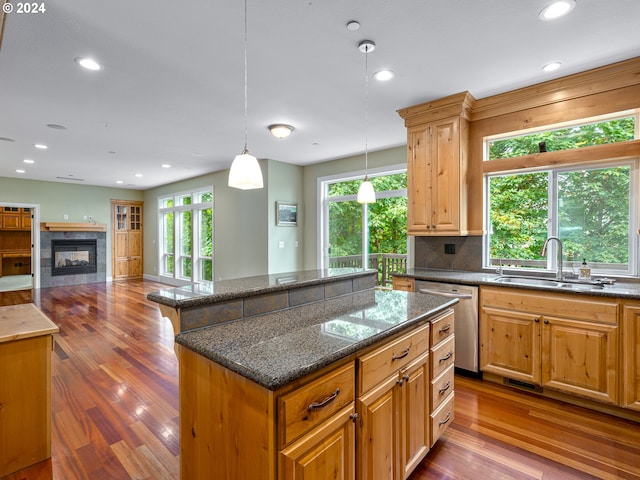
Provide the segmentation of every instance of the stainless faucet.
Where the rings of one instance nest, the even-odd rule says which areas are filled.
[[[562,241],[558,237],[554,236],[549,236],[545,241],[542,248],[540,255],[544,257],[546,253],[547,243],[552,240],[556,240],[558,244],[558,256],[556,276],[556,280],[563,280],[563,248]]]

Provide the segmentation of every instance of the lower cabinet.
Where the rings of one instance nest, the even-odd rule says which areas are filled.
[[[480,341],[481,369],[486,372],[610,404],[618,404],[618,341],[619,337],[618,316],[618,303],[605,298],[551,293],[537,291],[484,287],[481,290]]]
[[[624,340],[622,351],[623,365],[623,390],[622,407],[640,411],[640,302],[624,302],[622,306],[622,320],[623,324]]]

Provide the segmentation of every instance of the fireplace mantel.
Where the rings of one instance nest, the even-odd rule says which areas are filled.
[[[84,223],[80,222],[41,222],[40,229],[41,231],[62,232],[60,231],[69,232],[107,232],[107,224]]]

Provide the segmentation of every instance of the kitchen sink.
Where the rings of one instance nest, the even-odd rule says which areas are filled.
[[[535,286],[549,287],[561,289],[580,291],[601,290],[604,286],[601,284],[585,283],[561,281],[554,279],[502,275],[493,280],[497,283],[507,283],[516,285]]]

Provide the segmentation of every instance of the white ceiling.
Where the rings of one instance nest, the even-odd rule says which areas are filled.
[[[248,147],[254,155],[301,166],[364,152],[366,134],[370,151],[406,144],[405,129],[395,110],[466,90],[479,98],[597,67],[640,55],[640,0],[579,0],[570,15],[550,23],[538,20],[538,12],[551,0],[248,0]],[[244,37],[243,2],[238,0],[189,0],[177,2],[150,0],[44,0],[46,13],[7,15],[0,57],[0,135],[16,141],[0,141],[0,176],[113,187],[144,189],[227,168],[244,146]],[[365,130],[365,55],[356,48],[362,39],[372,39],[378,48],[367,56],[369,75],[384,67],[396,71],[396,78],[386,83],[369,81],[368,120]],[[274,138],[266,128],[273,123],[290,123],[296,129],[285,141]],[[101,72],[82,70],[73,59],[90,55],[105,65]],[[552,61],[563,62],[555,73],[544,73],[540,67]],[[361,23],[360,31],[348,31],[345,24],[352,19]],[[46,152],[34,149],[34,143],[48,144]],[[65,125],[66,130],[51,129],[46,124]],[[36,163],[23,164],[25,157]]]

